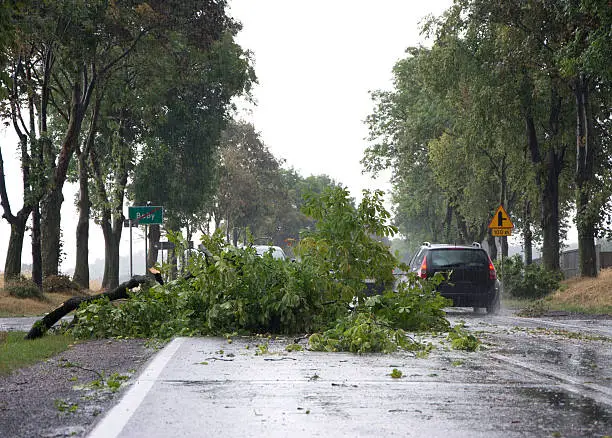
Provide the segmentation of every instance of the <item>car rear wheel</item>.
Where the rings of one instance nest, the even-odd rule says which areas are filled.
[[[494,298],[489,305],[488,304],[486,308],[488,314],[496,314],[499,312],[500,308],[500,300],[499,293],[496,293],[495,297]]]

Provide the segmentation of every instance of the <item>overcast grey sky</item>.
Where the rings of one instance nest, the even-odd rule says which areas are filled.
[[[258,104],[250,119],[261,133],[265,143],[277,157],[286,159],[288,165],[295,167],[305,175],[325,173],[344,184],[357,196],[362,189],[383,186],[362,175],[360,162],[366,145],[367,129],[363,121],[373,108],[368,91],[391,88],[392,68],[396,61],[403,57],[407,47],[424,41],[419,35],[419,22],[428,14],[439,15],[452,4],[451,0],[420,1],[390,0],[368,1],[330,0],[293,1],[281,0],[231,0],[231,14],[245,25],[238,39],[242,46],[253,51],[259,84],[254,93]]]
[[[419,35],[419,22],[428,14],[439,15],[452,4],[452,0],[379,0],[375,2],[362,0],[229,0],[230,14],[244,24],[238,40],[242,47],[253,52],[259,84],[254,88],[255,107],[241,103],[241,117],[255,125],[265,143],[276,157],[285,159],[287,166],[295,167],[305,176],[312,174],[326,174],[348,187],[354,197],[358,197],[363,188],[389,188],[386,180],[374,181],[362,174],[360,162],[366,145],[367,129],[363,121],[373,108],[369,94],[371,90],[392,88],[392,66],[403,56],[406,48],[425,42]],[[16,143],[9,128],[4,131],[5,137],[1,142],[13,212],[21,207],[20,167],[16,157]],[[74,263],[76,214],[74,206],[75,187],[67,185],[64,191],[65,201],[62,210],[62,226],[67,256],[61,268],[64,272],[73,270]],[[101,233],[98,225],[92,224],[90,240],[90,261],[104,257]],[[10,228],[3,219],[0,224],[0,270],[4,265]],[[31,262],[29,235],[24,243],[23,262]],[[121,253],[126,255],[130,249],[127,229],[122,238]],[[135,251],[145,249],[141,237],[135,244]]]

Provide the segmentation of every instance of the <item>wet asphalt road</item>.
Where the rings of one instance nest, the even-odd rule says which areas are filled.
[[[283,437],[423,436],[428,437],[587,437],[612,435],[612,320],[543,320],[475,314],[458,310],[448,313],[453,324],[462,322],[483,341],[482,350],[472,353],[451,350],[443,336],[430,338],[438,347],[424,360],[407,353],[362,355],[340,353],[286,352],[283,348],[292,341],[287,339],[235,338],[230,343],[224,338],[178,338],[161,351],[125,394],[120,403],[99,422],[89,437],[164,437],[168,436]],[[395,379],[389,375],[394,368],[402,370],[403,378]],[[269,352],[264,352],[256,346],[267,344]]]
[[[23,331],[28,332],[32,327],[37,320],[41,319],[41,317],[12,317],[10,318],[0,318],[0,331]],[[72,320],[72,315],[64,317],[61,321],[66,321],[68,322]]]
[[[0,318],[0,331],[29,331],[33,325],[41,317],[16,317],[12,318]]]

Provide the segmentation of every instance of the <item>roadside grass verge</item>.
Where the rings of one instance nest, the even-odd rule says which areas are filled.
[[[560,289],[550,295],[540,300],[520,299],[511,299],[507,298],[503,299],[503,305],[507,308],[517,310],[531,308],[538,308],[544,313],[547,311],[564,311],[572,313],[581,313],[595,315],[612,315],[612,268],[602,269],[597,278],[574,278],[562,281]]]
[[[4,282],[2,274],[0,272],[0,317],[40,316],[52,311],[65,301],[75,295],[73,291],[46,293],[43,294],[45,300],[41,300],[30,298],[18,298],[10,295],[4,288]],[[99,284],[92,284],[90,290],[95,290],[95,285],[99,288]],[[81,291],[84,294],[89,294],[91,291]]]
[[[16,331],[10,332],[0,332],[0,376],[6,375],[17,369],[39,362],[67,349],[75,341],[73,337],[68,335],[48,335],[38,339],[32,340],[24,340],[26,332]]]
[[[17,298],[10,295],[4,289],[0,289],[0,317],[38,316],[49,312],[57,307],[62,303],[74,295],[70,293],[44,293],[45,301],[29,298]]]
[[[506,299],[502,300],[502,306],[507,309],[514,310],[521,312],[526,316],[531,312],[534,316],[546,314],[548,312],[562,312],[583,314],[590,315],[608,315],[612,316],[612,306],[608,305],[596,306],[588,304],[577,304],[557,301],[551,296],[540,299]]]

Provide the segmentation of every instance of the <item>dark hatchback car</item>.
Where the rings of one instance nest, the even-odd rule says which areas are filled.
[[[443,244],[432,244],[425,242],[410,263],[410,270],[422,278],[431,278],[438,272],[443,273],[445,280],[437,287],[441,295],[452,300],[455,307],[474,307],[475,312],[478,308],[486,308],[488,313],[495,313],[499,310],[500,302],[500,290],[495,268],[486,251],[477,243],[467,246]]]

